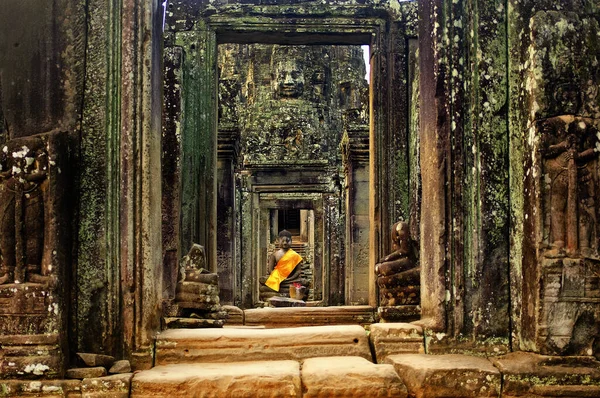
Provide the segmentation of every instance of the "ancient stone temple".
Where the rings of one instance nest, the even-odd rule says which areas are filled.
[[[497,397],[600,396],[600,4],[593,0],[323,0],[3,0],[0,23],[0,397],[300,396]]]

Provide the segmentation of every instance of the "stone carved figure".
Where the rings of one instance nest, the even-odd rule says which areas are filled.
[[[281,98],[299,98],[303,93],[305,80],[302,66],[297,59],[287,58],[277,60],[274,66],[273,78],[276,92]]]
[[[417,305],[420,303],[420,270],[418,267],[409,231],[409,224],[403,221],[399,221],[392,226],[392,247],[394,251],[379,262],[375,267],[375,271],[380,292],[380,306],[394,306]]]
[[[286,230],[282,230],[279,234],[278,239],[279,248],[268,257],[268,269],[272,271],[265,284],[275,291],[280,291],[280,286],[283,281],[293,281],[299,278],[300,270],[298,266],[302,261],[302,257],[291,248],[292,236],[290,232]]]
[[[0,253],[2,257],[2,266],[0,270],[0,284],[32,282],[37,283],[45,283],[49,278],[41,275],[41,265],[44,246],[44,217],[45,187],[47,183],[48,155],[41,140],[30,140],[31,145],[18,148],[13,148],[6,144],[2,149],[0,175]]]
[[[286,230],[282,230],[279,234],[277,241],[279,248],[269,255],[267,262],[267,266],[270,273],[269,277],[262,277],[260,281],[265,286],[261,286],[261,299],[264,301],[269,298],[279,295],[288,295],[291,286],[305,287],[308,283],[303,279],[301,265],[304,259],[291,248],[292,240],[292,236],[290,232]],[[306,288],[302,289],[306,293]]]
[[[218,274],[206,270],[206,256],[204,247],[198,244],[193,244],[188,253],[182,260],[180,266],[180,278],[176,286],[176,293],[174,302],[165,306],[165,323],[168,328],[199,328],[222,327],[228,316],[220,304]]]
[[[542,153],[544,169],[549,183],[547,199],[550,216],[550,247],[545,254],[547,258],[582,255],[591,256],[595,247],[593,242],[596,223],[595,204],[595,179],[593,166],[597,157],[596,147],[598,130],[592,119],[569,115],[561,115],[540,121],[539,126],[542,136]]]

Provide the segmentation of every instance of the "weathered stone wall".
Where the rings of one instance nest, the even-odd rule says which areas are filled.
[[[58,344],[62,350],[59,369],[69,355],[65,344],[68,335],[70,349],[110,353],[118,355],[129,354],[147,344],[158,323],[162,277],[156,256],[160,251],[160,228],[156,221],[159,214],[160,183],[151,181],[159,172],[160,158],[160,85],[156,84],[161,74],[160,62],[161,44],[159,40],[162,14],[156,2],[118,1],[59,1],[5,2],[0,17],[0,70],[1,142],[11,148],[23,139],[51,136],[56,132],[64,131],[66,135],[60,154],[54,154],[50,143],[47,156],[61,158],[60,170],[69,184],[57,186],[56,191],[65,190],[58,196],[48,194],[49,208],[60,207],[66,212],[56,223],[71,234],[50,234],[58,243],[44,244],[44,258],[54,256],[54,251],[63,256],[64,261],[52,264],[58,280],[47,293],[53,309],[57,303],[57,326],[52,329],[60,336],[47,344]],[[56,178],[48,179],[51,188]]]
[[[8,0],[3,3],[3,11],[0,16],[0,51],[3,55],[0,60],[0,91],[2,95],[0,102],[5,123],[0,130],[5,130],[11,138],[21,137],[51,131],[67,131],[74,133],[81,114],[81,100],[83,93],[85,34],[83,3],[61,0],[52,2],[40,1],[25,2]]]
[[[597,267],[597,194],[595,190],[597,167],[595,148],[598,111],[597,74],[598,45],[597,32],[599,10],[596,3],[585,1],[511,1],[512,21],[509,31],[511,113],[509,118],[511,134],[511,234],[512,238],[511,265],[512,316],[515,327],[514,347],[551,353],[590,354],[597,351],[593,341],[598,329],[598,311],[596,277],[593,270]],[[574,160],[573,167],[569,166],[568,156]]]
[[[505,22],[507,11],[503,2],[477,2],[424,1],[420,5],[419,55],[420,61],[420,143],[422,190],[421,231],[422,299],[423,315],[433,327],[440,327],[456,337],[462,334],[508,338],[510,326],[509,314],[508,257],[509,248],[508,223],[508,182],[507,71]]]
[[[7,1],[2,4],[3,10],[0,17],[0,112],[0,260],[0,373],[2,378],[18,376],[33,378],[62,376],[68,360],[70,335],[68,327],[70,306],[74,299],[72,292],[72,239],[77,202],[73,193],[75,173],[71,166],[76,163],[76,145],[83,93],[85,57],[85,16],[82,3],[65,1],[34,2]]]

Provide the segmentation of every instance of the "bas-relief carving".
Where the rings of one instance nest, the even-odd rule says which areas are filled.
[[[41,138],[11,142],[4,146],[0,155],[0,252],[2,259],[2,265],[0,269],[0,284],[32,282],[39,283],[47,282],[49,278],[42,274],[41,265],[44,246],[44,235],[45,225],[44,210],[47,192],[48,154]]]
[[[349,66],[351,62],[361,61],[360,48],[321,46],[269,46],[261,47],[255,46],[250,49],[248,60],[247,72],[243,79],[241,100],[244,104],[240,108],[240,121],[242,153],[247,164],[291,164],[311,160],[332,161],[336,158],[342,124],[342,111],[368,108],[368,101],[364,101],[364,93],[368,93],[368,84],[364,81],[364,87],[353,86],[353,91],[341,92],[342,81],[349,84],[355,77],[362,79],[356,69]]]
[[[600,268],[600,259],[598,255],[597,214],[598,154],[598,120],[569,114],[538,120],[538,130],[542,140],[541,154],[544,186],[543,203],[545,219],[544,236],[546,244],[543,250],[542,269],[544,304],[542,312],[546,318],[547,328],[542,334],[542,352],[550,354],[589,355],[595,352],[592,346],[600,327],[600,311],[595,301],[600,293],[597,281]]]
[[[66,215],[67,180],[65,176],[68,154],[67,133],[49,133],[10,140],[0,147],[0,332],[2,343],[0,347],[0,378],[21,377],[55,377],[60,374],[63,366],[63,345],[66,341],[65,329],[68,280],[64,278],[67,274],[67,255],[71,250],[68,240],[70,221]],[[33,360],[44,368],[32,375],[27,369]],[[23,334],[40,343],[34,346],[23,344]]]
[[[572,115],[562,115],[539,121],[539,127],[542,137],[542,151],[544,175],[546,182],[545,207],[550,220],[548,238],[549,247],[545,253],[545,257],[597,257],[598,248],[595,230],[597,222],[596,217],[597,156],[598,130],[596,120]]]
[[[540,292],[529,312],[539,314],[538,325],[523,325],[524,329],[530,328],[535,335],[535,348],[545,354],[600,355],[595,342],[600,324],[600,310],[598,276],[600,265],[598,238],[598,148],[599,109],[598,86],[600,80],[597,65],[600,54],[600,39],[597,35],[598,21],[573,12],[539,11],[530,20],[532,42],[529,49],[527,88],[530,95],[530,113],[535,129],[535,139],[527,141],[536,147],[534,167],[526,177],[526,181],[532,178],[533,186],[525,190],[524,195],[539,191],[540,207],[525,215],[525,220],[541,233],[538,240],[531,243],[537,256],[538,272],[531,275],[525,284]]]
[[[298,57],[302,54],[295,50],[281,50],[279,46],[274,46],[271,57],[271,99],[261,104],[263,108],[257,112],[247,115],[245,119],[247,123],[242,131],[244,159],[251,162],[274,161],[285,163],[293,162],[299,159],[303,160],[316,159],[320,158],[323,147],[323,134],[317,128],[319,124],[318,112],[314,104],[307,100],[305,95],[305,67]],[[260,130],[254,129],[261,126]]]

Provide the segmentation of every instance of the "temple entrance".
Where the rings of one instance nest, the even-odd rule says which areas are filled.
[[[305,46],[260,44],[220,44],[218,48],[219,87],[217,177],[217,230],[223,232],[218,234],[216,268],[220,278],[221,300],[245,308],[267,305],[270,296],[289,296],[288,285],[292,282],[306,289],[305,300],[312,305],[368,304],[369,286],[369,196],[369,91],[365,63],[368,58],[368,47],[331,45]],[[299,277],[284,281],[285,289],[275,292],[263,284],[272,270],[267,268],[267,257],[275,250],[278,233],[285,229],[293,234],[293,247],[303,258]]]
[[[415,64],[414,47],[416,7],[402,5],[405,15],[401,21],[384,7],[357,14],[337,13],[334,19],[324,19],[317,9],[307,8],[294,17],[302,21],[301,26],[285,21],[280,13],[265,13],[259,24],[243,15],[261,15],[265,10],[251,6],[241,14],[225,6],[200,16],[188,8],[175,9],[179,21],[165,41],[165,134],[163,138],[164,170],[177,170],[163,177],[163,236],[173,237],[164,241],[165,286],[173,290],[177,261],[195,241],[205,247],[208,269],[219,274],[221,302],[247,308],[262,306],[260,279],[267,274],[265,258],[274,247],[275,231],[289,220],[297,249],[306,254],[305,275],[309,287],[308,300],[319,306],[379,304],[373,267],[390,250],[389,231],[393,223],[417,213],[418,193],[417,134],[410,121],[411,101]],[[361,46],[369,46],[370,79],[365,81]],[[412,229],[417,231],[417,217],[410,220]]]

